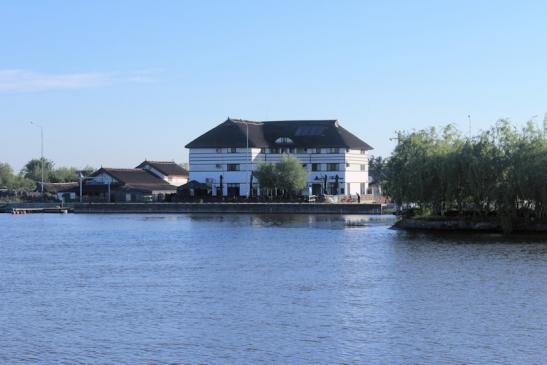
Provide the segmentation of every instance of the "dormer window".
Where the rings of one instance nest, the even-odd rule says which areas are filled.
[[[293,140],[291,138],[287,137],[280,137],[276,139],[275,143],[278,144],[294,144]]]

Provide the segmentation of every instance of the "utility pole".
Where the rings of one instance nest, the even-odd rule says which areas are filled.
[[[395,132],[397,133],[397,137],[392,137],[388,139],[391,141],[397,140],[397,144],[399,144],[401,139],[401,132],[399,131]]]
[[[81,204],[83,201],[83,176],[84,178],[83,173],[82,171],[79,171],[79,180],[80,185],[79,187],[80,193],[79,200]]]
[[[43,197],[44,191],[44,151],[43,132],[43,127],[31,121],[30,124],[40,128],[41,144],[41,194]]]

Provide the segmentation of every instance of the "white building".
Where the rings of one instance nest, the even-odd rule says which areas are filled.
[[[188,171],[179,165],[174,162],[170,161],[150,161],[146,160],[136,167],[137,168],[143,169],[148,171],[162,179],[168,183],[177,187],[187,183],[188,181]]]
[[[278,162],[284,154],[289,154],[298,158],[308,173],[308,188],[303,194],[366,194],[368,186],[368,152],[372,147],[339,125],[337,120],[266,121],[261,122],[227,118],[227,120],[186,145],[189,150],[189,181],[195,180],[210,185],[214,195],[235,196],[249,194],[251,173],[260,162]],[[259,185],[255,178],[252,189],[259,193]],[[334,190],[338,180],[338,193]],[[325,181],[327,189],[324,191]]]

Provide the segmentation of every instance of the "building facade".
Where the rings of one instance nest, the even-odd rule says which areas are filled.
[[[308,187],[302,193],[306,195],[331,194],[349,195],[366,194],[368,186],[368,152],[372,147],[339,125],[338,120],[274,121],[260,122],[228,118],[227,120],[186,145],[189,150],[189,179],[210,185],[213,195],[234,196],[248,196],[251,190],[256,194],[260,194],[260,184],[255,180],[251,188],[251,174],[258,164],[279,162],[285,153],[298,158],[307,172]]]

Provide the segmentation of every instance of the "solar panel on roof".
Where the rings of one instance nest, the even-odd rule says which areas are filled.
[[[317,136],[322,135],[323,132],[326,128],[322,126],[301,126],[300,128],[299,126],[295,132],[296,137],[297,136]]]

